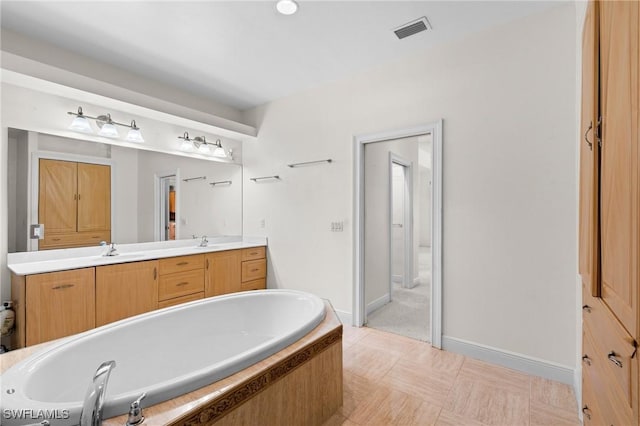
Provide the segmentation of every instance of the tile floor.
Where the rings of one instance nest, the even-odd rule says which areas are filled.
[[[382,425],[529,425],[580,426],[577,414],[577,405],[572,388],[566,385],[475,360],[461,355],[434,349],[427,343],[373,329],[345,326],[343,336],[344,382],[343,407],[323,426]]]

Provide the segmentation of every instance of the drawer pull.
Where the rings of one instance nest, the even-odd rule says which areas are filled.
[[[591,420],[591,411],[586,404],[582,409],[582,411],[585,417],[589,420]]]
[[[71,288],[75,286],[74,284],[61,284],[63,285],[59,285],[52,288],[52,290],[63,290],[69,288]]]
[[[260,270],[258,268],[254,268],[250,271],[252,272],[256,272]]]
[[[177,283],[176,286],[179,286],[177,287],[187,285],[190,283],[186,282],[179,282],[181,283]]]
[[[582,356],[582,360],[586,365],[591,366],[592,364],[590,357],[586,354]]]
[[[54,238],[51,240],[56,241],[60,241],[60,238]]]
[[[587,313],[591,313],[592,308],[590,307],[592,306],[587,305],[583,305],[582,307],[583,311],[586,311]]]
[[[190,262],[186,262],[182,261],[184,262],[180,262],[175,265],[180,266],[188,265],[189,263]]]
[[[253,251],[255,252],[251,252],[250,255],[256,255],[259,253],[257,252]]]
[[[622,362],[617,358],[617,354],[615,352],[611,351],[607,356],[608,359],[617,366],[617,367],[622,368],[623,366]]]
[[[207,257],[206,262],[206,268],[208,271],[209,267],[209,260]]]
[[[156,280],[157,278],[157,267],[154,267],[153,274],[153,279]]]

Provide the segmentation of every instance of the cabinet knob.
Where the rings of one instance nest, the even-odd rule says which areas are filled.
[[[586,365],[591,366],[592,364],[590,357],[586,354],[582,356],[582,360]]]
[[[591,313],[592,309],[591,306],[585,304],[585,305],[582,306],[583,311],[588,312],[586,313]]]
[[[589,420],[591,420],[591,411],[587,405],[585,405],[582,409],[582,411],[585,417]]]

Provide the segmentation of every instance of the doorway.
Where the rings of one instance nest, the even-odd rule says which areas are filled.
[[[158,210],[160,219],[156,233],[158,236],[157,240],[161,241],[176,240],[176,221],[177,199],[177,193],[176,174],[161,176],[158,179],[159,185]]]
[[[442,120],[426,125],[403,130],[355,136],[355,190],[356,194],[354,225],[355,251],[355,276],[353,325],[383,328],[378,321],[385,311],[392,311],[390,316],[399,328],[395,332],[431,342],[434,347],[441,347],[441,324],[442,216],[441,211],[442,189],[441,169],[442,137]],[[384,168],[376,158],[376,151],[386,152],[386,174],[380,173]],[[375,199],[385,198],[385,210],[374,206]],[[402,201],[402,208],[393,209],[393,197]],[[406,304],[421,305],[418,309],[408,309]],[[378,190],[386,186],[386,193],[381,197]],[[398,189],[394,192],[394,170]],[[404,249],[396,247],[399,240]],[[409,311],[413,313],[408,317],[403,315]]]

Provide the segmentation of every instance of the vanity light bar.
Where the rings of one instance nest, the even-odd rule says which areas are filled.
[[[95,117],[84,114],[82,107],[79,105],[77,112],[67,112],[67,114],[76,116],[69,127],[72,130],[87,133],[93,133],[93,130],[88,119],[92,119],[96,121],[96,124],[100,129],[98,133],[103,136],[114,138],[118,137],[118,133],[115,125],[126,127],[130,129],[125,139],[128,141],[140,143],[144,142],[140,129],[136,124],[135,120],[131,120],[131,124],[126,124],[114,121],[109,113]]]

